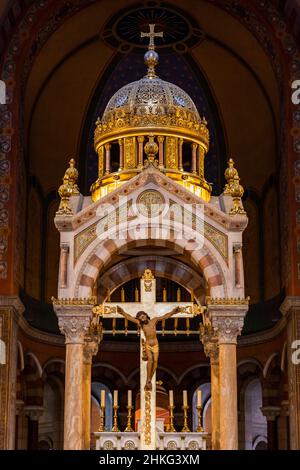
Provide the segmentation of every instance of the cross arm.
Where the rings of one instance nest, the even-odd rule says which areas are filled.
[[[180,307],[176,306],[178,307],[173,308],[170,312],[168,312],[162,316],[156,317],[156,322],[163,321],[164,321],[176,314],[180,312]]]
[[[121,314],[123,317],[132,322],[136,324],[140,323],[139,322],[136,318],[129,314],[124,311],[124,309],[119,306],[117,306],[116,309],[117,309],[117,313]]]

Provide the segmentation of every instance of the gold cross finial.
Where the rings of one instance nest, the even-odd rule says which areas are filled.
[[[141,38],[145,37],[149,37],[149,41],[148,50],[154,50],[155,48],[154,39],[157,37],[163,37],[163,32],[159,32],[155,33],[155,24],[149,24],[149,26],[150,32],[148,33],[141,32]]]

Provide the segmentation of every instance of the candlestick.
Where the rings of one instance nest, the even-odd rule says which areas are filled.
[[[169,390],[169,404],[170,406],[174,406],[174,397],[173,390]]]
[[[114,390],[113,399],[113,404],[114,408],[116,406],[118,406],[118,390]]]
[[[101,399],[100,403],[102,409],[103,406],[105,409],[105,391],[103,388],[101,391]]]
[[[127,409],[128,410],[127,419],[127,425],[125,429],[125,432],[134,432],[134,431],[131,425],[132,413],[133,406],[132,408],[132,406],[128,404]],[[128,403],[129,403],[129,397],[128,399]]]
[[[174,426],[174,405],[171,405],[171,401],[170,399],[170,404],[168,408],[170,413],[169,420],[169,424],[167,425],[166,432],[176,432],[176,430]]]
[[[187,411],[188,413],[188,408],[190,407],[183,405],[182,407],[184,414],[184,424],[182,429],[181,432],[190,432],[190,430],[187,423],[188,418]]]
[[[104,432],[105,430],[105,406],[101,406],[100,409],[100,424],[98,432]]]
[[[166,288],[163,288],[163,302],[167,302],[167,293]]]
[[[183,406],[186,407],[188,406],[187,397],[187,390],[183,390]]]
[[[203,432],[203,429],[201,423],[201,415],[202,407],[201,405],[197,405],[196,408],[197,408],[198,420],[197,432]]]
[[[120,431],[118,427],[117,421],[118,417],[117,415],[117,411],[119,407],[120,406],[114,405],[113,408],[114,412],[113,419],[113,425],[112,432],[118,432]]]
[[[202,393],[201,389],[198,389],[197,392],[197,406],[200,406],[201,408],[202,404]]]
[[[132,390],[128,390],[128,398],[127,402],[128,401],[127,405],[131,407],[132,407]]]

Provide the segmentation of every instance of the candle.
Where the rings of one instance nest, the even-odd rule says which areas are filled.
[[[183,390],[183,406],[184,406],[186,407],[188,403],[187,400],[187,390]]]
[[[113,406],[118,406],[118,390],[114,390],[114,397],[113,395],[114,399],[113,402]]]
[[[132,390],[128,390],[128,407],[132,407]]]
[[[105,389],[101,390],[101,407],[105,407],[105,390],[103,390]]]
[[[197,406],[201,407],[202,405],[202,392],[200,388],[198,391],[197,389]]]
[[[170,407],[174,406],[174,399],[173,390],[169,390],[169,403]]]

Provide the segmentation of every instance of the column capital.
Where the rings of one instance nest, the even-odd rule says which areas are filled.
[[[276,419],[280,414],[280,407],[278,406],[262,406],[261,409],[262,414],[266,417],[267,421],[275,421]]]
[[[70,248],[68,243],[61,243],[60,247],[62,252],[67,253],[69,253]]]
[[[215,365],[218,364],[219,356],[219,352],[218,337],[211,325],[203,325],[203,323],[200,327],[200,338],[204,348],[205,355],[210,358],[210,362]]]
[[[292,311],[300,311],[300,297],[298,296],[286,296],[284,300],[280,307],[280,310],[283,315],[288,316],[291,310]]]
[[[19,315],[22,315],[25,309],[24,305],[23,304],[18,296],[0,296],[0,309],[3,308],[13,308],[14,312]]]
[[[88,299],[56,299],[52,298],[53,306],[58,318],[58,323],[60,330],[65,336],[65,343],[84,344],[86,336],[89,332],[90,325],[93,314],[92,309],[96,302],[94,298]]]
[[[283,400],[280,405],[281,410],[281,414],[284,416],[289,416],[289,401],[287,400]]]
[[[44,407],[42,406],[36,406],[32,405],[34,406],[25,406],[24,409],[25,415],[29,417],[32,421],[38,421],[44,412]]]
[[[23,415],[24,413],[24,401],[22,400],[17,399],[16,402],[16,415],[19,416]]]
[[[137,139],[140,144],[144,142],[145,138],[144,136],[138,136]]]
[[[216,299],[207,298],[208,310],[209,316],[213,330],[217,335],[219,344],[237,344],[237,338],[241,333],[244,323],[245,316],[248,310],[249,298],[243,299],[230,298]]]
[[[233,252],[235,253],[240,252],[242,248],[242,244],[240,243],[234,243],[233,246]]]
[[[164,136],[158,136],[157,139],[159,143],[163,143],[165,138]]]
[[[99,345],[102,339],[102,335],[91,335],[93,336],[88,335],[85,339],[83,351],[83,358],[84,364],[89,365],[91,365],[92,361],[92,357],[97,354]]]

